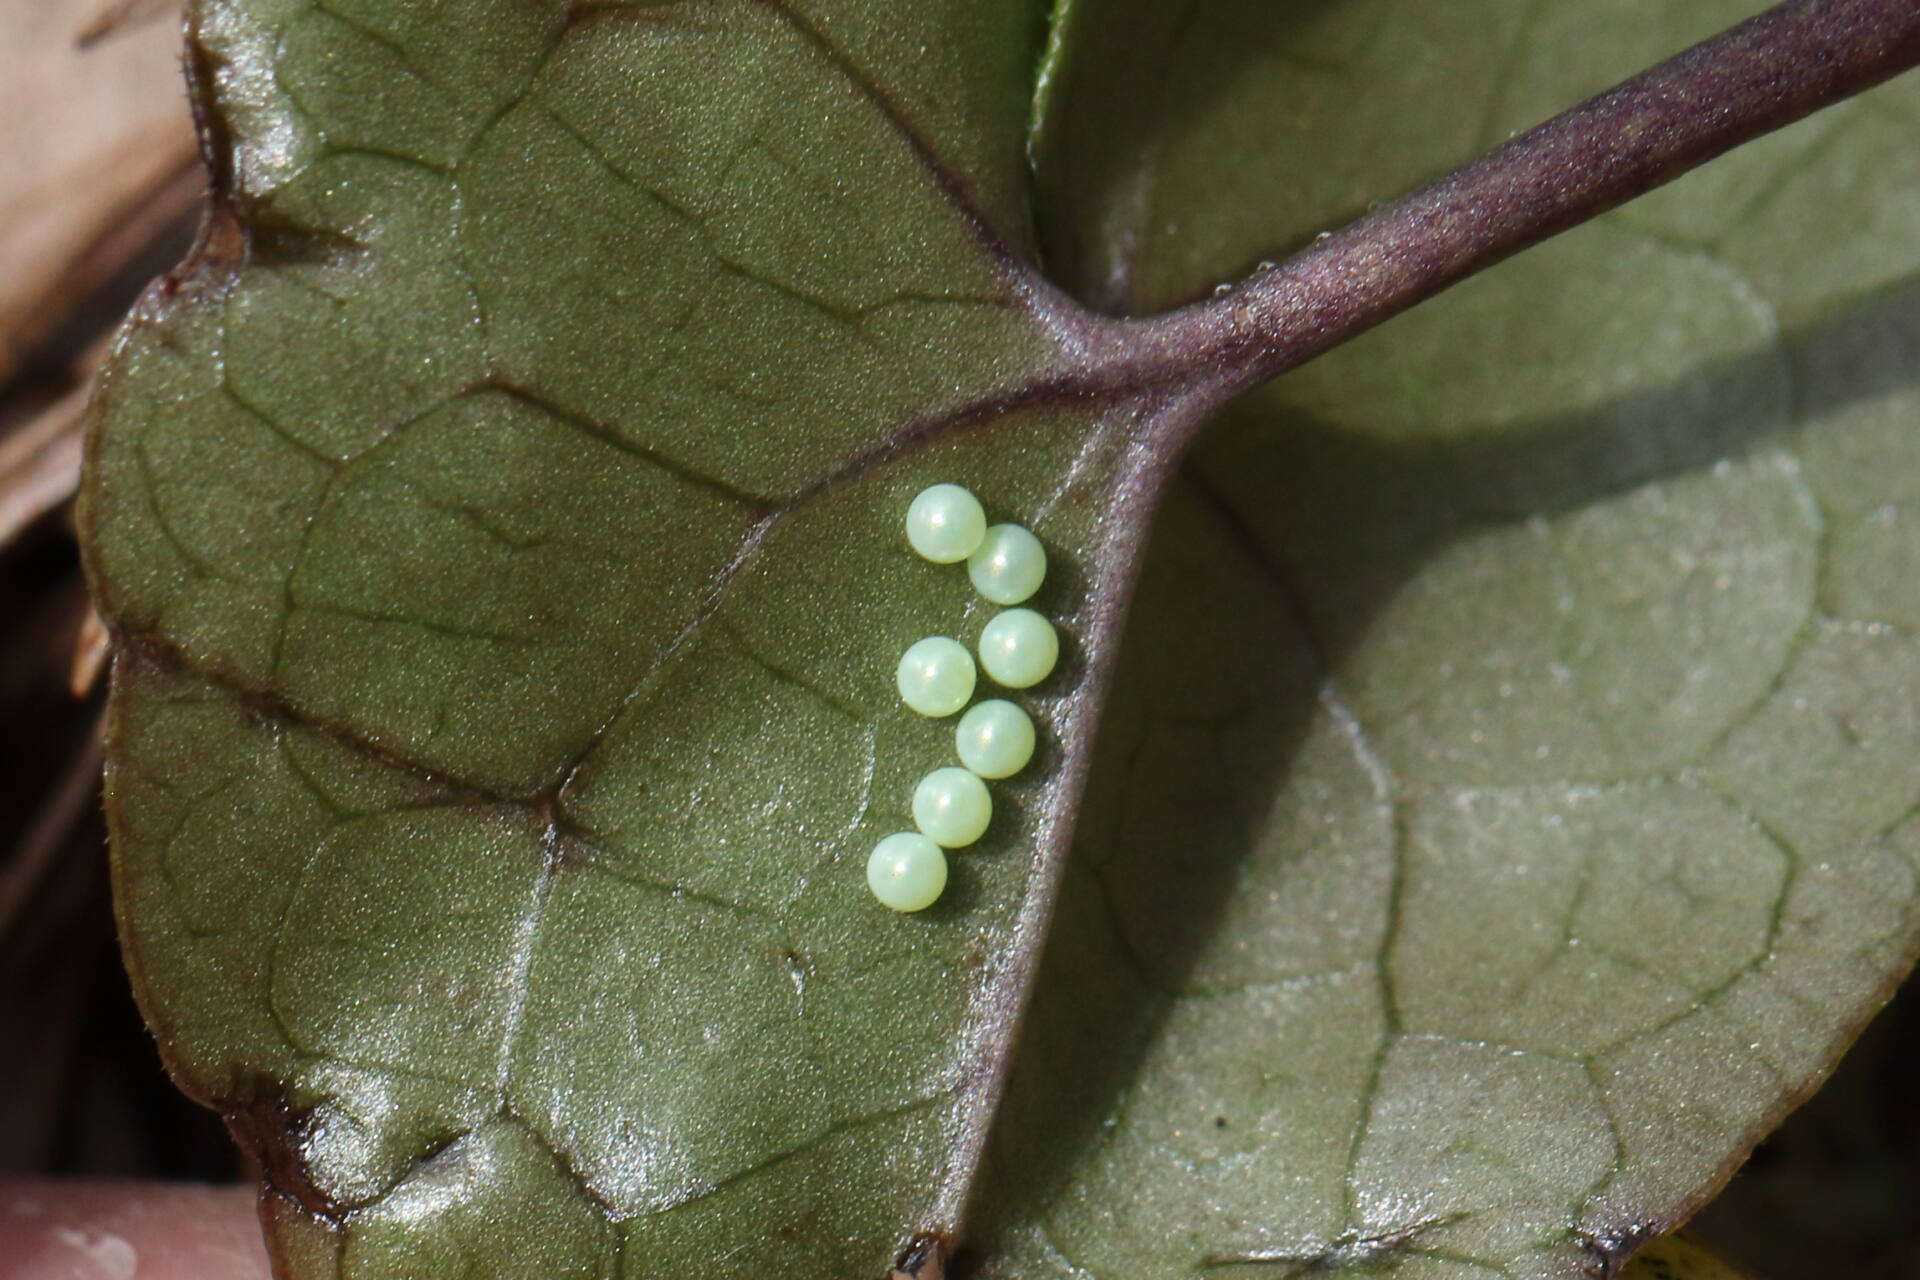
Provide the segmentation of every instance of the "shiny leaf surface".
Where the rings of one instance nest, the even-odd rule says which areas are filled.
[[[1086,707],[1139,520],[1108,527],[1154,405],[1078,389],[1076,318],[1020,266],[1023,98],[1035,31],[1005,4],[949,5],[881,25],[847,3],[670,6],[218,3],[197,9],[194,54],[224,174],[215,226],[197,261],[148,297],[102,393],[86,518],[104,604],[120,639],[111,806],[130,959],[147,1013],[182,1084],[226,1112],[267,1169],[275,1245],[300,1276],[691,1274],[724,1255],[726,1273],[878,1274],[910,1235],[951,1230],[981,1133],[1084,752]],[[914,781],[951,760],[953,730],[898,705],[894,661],[922,634],[976,636],[987,617],[959,567],[920,561],[901,537],[907,500],[938,479],[972,485],[995,516],[1032,526],[1061,566],[1041,600],[1073,645],[1062,671],[1026,698],[1047,736],[1042,765],[999,787],[999,816],[935,910],[909,919],[880,908],[864,885],[866,851],[907,819]]]

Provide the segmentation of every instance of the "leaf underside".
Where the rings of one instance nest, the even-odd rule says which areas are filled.
[[[191,47],[221,181],[209,243],[137,313],[100,393],[84,519],[101,606],[120,640],[109,804],[129,966],[170,1068],[262,1157],[273,1246],[286,1276],[878,1276],[912,1240],[967,1232],[984,1275],[1155,1280],[1207,1269],[1567,1278],[1684,1215],[1826,1066],[1902,972],[1914,945],[1920,598],[1913,567],[1920,247],[1919,91],[1897,82],[1518,261],[1230,407],[1174,475],[1164,441],[1208,400],[1129,376],[1120,330],[1057,296],[1032,260],[1105,309],[1165,307],[1745,12],[1739,5],[1107,2],[1063,5],[1043,74],[1034,215],[1021,158],[1040,23],[1024,4],[707,0],[662,4],[201,0]],[[908,498],[931,481],[957,480],[1046,541],[1054,569],[1038,602],[1068,637],[1062,670],[1029,696],[1046,743],[933,911],[897,918],[870,901],[861,868],[951,734],[896,705],[893,660],[923,634],[976,635],[986,616],[958,570],[915,560],[897,532]],[[1013,1024],[1058,892],[1052,939],[1017,1058]],[[1163,488],[1123,643],[1123,607]],[[1001,1077],[1010,1095],[976,1185]]]

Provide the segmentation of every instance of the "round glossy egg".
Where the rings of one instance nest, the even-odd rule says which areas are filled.
[[[1030,609],[1016,608],[999,612],[984,628],[979,643],[981,665],[992,679],[1005,687],[1019,689],[1037,684],[1051,673],[1059,657],[1059,641],[1053,626],[1045,617]]]
[[[902,656],[896,672],[896,685],[903,702],[911,709],[923,715],[936,718],[950,715],[962,709],[972,696],[977,680],[974,660],[963,645],[949,637],[935,636],[916,641]]]
[[[1007,700],[994,699],[981,702],[968,709],[956,728],[956,750],[965,768],[985,779],[1002,779],[1016,774],[1028,764],[1034,754],[1036,735],[1032,720],[1022,708]]]
[[[972,844],[983,835],[991,820],[992,808],[990,795],[984,781],[965,768],[944,767],[929,774],[916,786],[911,807],[915,824],[926,837],[944,847],[955,848]]]
[[[883,905],[900,912],[913,912],[925,909],[940,897],[947,882],[948,868],[944,852],[934,841],[916,831],[891,834],[878,842],[870,855],[867,867],[867,878],[871,891]]]
[[[965,560],[979,547],[986,531],[985,513],[978,500],[966,489],[958,485],[944,483],[927,487],[911,501],[906,518],[906,533],[910,546],[925,559],[942,564]]]
[[[987,529],[980,545],[968,559],[968,572],[974,587],[982,597],[996,604],[1013,605],[1029,599],[1043,583],[1047,567],[1045,551],[1037,537],[1023,527],[1013,524],[999,524]]]

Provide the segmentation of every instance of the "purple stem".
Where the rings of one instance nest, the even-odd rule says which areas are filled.
[[[1297,256],[1220,296],[1138,323],[1131,337],[1156,349],[1153,355],[1230,393],[1272,378],[1528,246],[1614,208],[1765,132],[1772,131],[1920,64],[1920,0],[1790,0],[1576,106],[1435,182],[1322,238]]]

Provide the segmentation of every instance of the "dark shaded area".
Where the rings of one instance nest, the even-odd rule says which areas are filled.
[[[183,1099],[159,1070],[158,1054],[134,1006],[118,954],[107,887],[106,840],[92,771],[98,764],[90,742],[102,702],[99,692],[77,701],[67,687],[67,668],[84,605],[71,538],[51,518],[0,559],[0,654],[0,871],[9,893],[0,934],[0,1095],[0,1172],[228,1179],[237,1171],[232,1149],[216,1118]]]
[[[1757,1149],[1747,1166],[1692,1223],[1700,1238],[1768,1280],[1912,1280],[1920,1275],[1920,1091],[1920,984],[1910,980],[1881,1016],[1870,1025],[1824,1088]]]
[[[100,687],[78,697],[70,687],[75,656],[89,613],[67,506],[36,522],[0,551],[0,1174],[73,1174],[228,1181],[239,1165],[218,1119],[183,1098],[162,1073],[154,1044],[137,1011],[118,955],[107,880],[106,837],[98,800],[96,732],[104,701]],[[197,211],[135,245],[105,286],[71,298],[13,378],[0,387],[0,441],[73,387],[86,351],[112,331],[148,281],[180,259],[192,237]]]
[[[1124,22],[1087,10],[1071,34],[1078,50],[1059,70],[1055,93],[1103,102],[1101,112],[1067,111],[1054,118],[1037,151],[1037,218],[1043,267],[1049,277],[1092,308],[1115,314],[1138,314],[1147,308],[1134,271],[1144,239],[1163,136],[1178,136],[1254,68],[1249,61],[1228,61],[1209,68],[1214,74],[1188,79],[1181,77],[1204,6],[1188,2],[1132,5],[1121,11]],[[1234,20],[1262,33],[1245,48],[1294,46],[1338,0],[1237,0]],[[1317,229],[1279,225],[1276,211],[1275,245],[1304,249]],[[1365,211],[1353,207],[1330,224],[1336,225]]]

